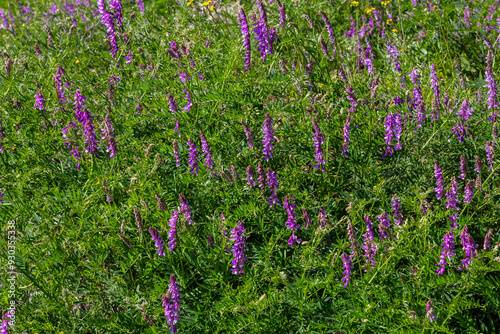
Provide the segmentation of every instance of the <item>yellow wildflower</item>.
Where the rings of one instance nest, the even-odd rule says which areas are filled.
[[[392,32],[398,32],[398,30],[397,29],[393,29]]]
[[[392,23],[392,19],[388,19],[386,23],[387,25],[391,25]]]
[[[213,11],[214,9],[214,5],[211,5],[210,10]]]
[[[192,0],[188,2],[187,5],[188,6],[190,6],[194,0]]]
[[[79,63],[80,61],[78,59],[74,62],[76,63]]]
[[[369,14],[371,12],[376,9],[374,8],[367,8],[366,10],[365,8],[365,13]]]
[[[207,6],[211,4],[212,0],[208,0],[202,4],[205,6]]]

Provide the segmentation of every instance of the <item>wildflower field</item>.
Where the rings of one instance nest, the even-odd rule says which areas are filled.
[[[1,2],[0,19],[0,289],[1,333],[500,333],[500,170],[498,128],[500,113],[497,89],[500,53],[500,7],[498,1],[413,0],[409,1],[299,0],[185,1],[102,0],[24,1],[17,3]]]

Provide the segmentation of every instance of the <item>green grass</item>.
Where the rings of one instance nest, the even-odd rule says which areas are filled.
[[[12,299],[17,302],[15,333],[168,333],[161,297],[167,293],[170,275],[175,275],[182,295],[181,314],[176,327],[180,333],[496,333],[500,332],[500,191],[498,148],[490,172],[485,147],[488,140],[498,146],[488,102],[485,73],[488,48],[483,36],[493,45],[493,73],[498,74],[498,10],[487,20],[492,1],[450,2],[413,7],[411,2],[285,1],[288,23],[281,28],[277,4],[265,2],[269,26],[278,29],[273,51],[263,63],[251,31],[251,69],[245,72],[245,52],[237,17],[241,4],[252,27],[252,11],[259,12],[251,1],[217,3],[212,12],[201,2],[146,2],[143,15],[135,3],[123,2],[123,34],[117,31],[118,55],[112,58],[95,1],[88,7],[76,5],[73,17],[57,2],[58,14],[46,16],[52,3],[44,1],[31,4],[32,19],[26,23],[16,4],[10,6],[15,19],[11,31],[0,30],[0,49],[12,59],[10,75],[5,71],[6,57],[0,63],[0,125],[6,137],[0,137],[0,194],[1,249],[0,306],[3,315]],[[291,193],[296,200],[301,245],[288,246],[291,231],[285,227],[287,216],[282,203],[273,210],[268,203],[269,193],[247,185],[246,167],[253,166],[256,181],[258,163],[278,173],[280,202]],[[365,268],[364,250],[352,258],[354,266],[347,289],[343,287],[342,253],[353,254],[347,232],[348,221],[352,223],[360,248],[366,231],[365,214],[373,221],[377,250],[376,265]],[[147,229],[154,227],[168,243],[169,219],[179,205],[179,193],[184,195],[192,208],[194,225],[178,224],[176,249],[160,257]],[[454,230],[456,252],[439,278],[436,273],[444,235],[451,229],[446,194],[455,176],[459,190],[459,227]],[[80,89],[97,131],[98,154],[85,153],[83,125],[76,120],[73,105],[76,90]],[[241,220],[248,236],[244,275],[231,274],[230,230]],[[384,121],[389,113],[403,115],[402,148],[385,157]],[[409,74],[414,68],[418,70],[427,117],[420,125],[408,104],[395,105],[394,96],[413,99],[414,89]],[[9,296],[8,222],[16,222],[15,264],[17,272],[15,298]],[[274,158],[263,160],[262,125],[267,112],[275,120]],[[326,173],[314,168],[313,120],[317,120],[325,141]],[[351,85],[359,102],[352,119],[348,157],[342,156],[343,132],[351,105],[345,92]],[[442,98],[448,96],[448,107],[441,101],[440,117],[433,122],[430,65],[435,64]],[[461,143],[450,129],[458,123],[457,111],[466,98],[474,110]],[[460,271],[465,254],[459,237],[465,225],[478,246],[469,268]],[[474,156],[481,158],[482,192],[476,190],[471,204],[463,203],[466,182],[476,180]],[[111,158],[101,134],[108,107],[117,143],[116,157]],[[344,36],[354,19],[359,32],[374,16],[373,7],[383,17],[364,38]],[[62,111],[53,79],[59,66],[64,67],[67,103]],[[201,155],[200,130],[207,138],[217,167],[208,173]],[[385,211],[390,217],[392,238],[381,241],[377,217]],[[199,175],[190,173],[188,138],[199,148]],[[395,72],[386,47],[388,38],[399,49],[402,74]],[[172,41],[190,48],[190,55],[173,60],[166,51]],[[444,198],[436,199],[435,160],[444,172]],[[369,74],[358,45],[365,51],[368,39],[372,47],[374,74]],[[397,227],[391,202],[394,194],[401,198],[403,223]],[[335,31],[335,57],[320,10],[326,13]],[[166,94],[172,94],[178,106],[179,138]],[[249,149],[241,120],[253,131],[255,149]],[[34,109],[35,95],[42,87],[45,110]],[[465,179],[460,179],[460,156],[467,158],[469,170]],[[65,142],[78,143],[82,159],[76,160]],[[108,88],[111,74],[121,78],[110,99]],[[426,302],[434,301],[434,323],[426,318]],[[178,140],[182,162],[177,168],[172,141]],[[145,232],[139,234],[133,208],[141,213]],[[331,223],[320,229],[319,212],[322,207]],[[191,93],[193,106],[190,112],[181,111],[186,106],[185,89]],[[302,208],[308,209],[311,227],[303,229]],[[484,237],[493,228],[490,250],[483,250]],[[320,37],[328,44],[330,60],[321,52]],[[64,139],[62,130],[71,121],[77,125]],[[167,211],[159,211],[155,191],[166,204]],[[471,13],[469,28],[464,21],[464,8],[468,5]],[[371,85],[376,75],[379,79],[376,96],[371,95]],[[178,76],[182,68],[192,78],[183,83]],[[425,199],[431,205],[426,215],[421,211]],[[125,64],[129,50],[134,51],[132,64]],[[214,236],[215,246],[207,247],[207,235]],[[141,310],[153,319],[154,327],[143,318]],[[54,42],[48,46],[45,22]],[[342,81],[339,70],[346,73],[347,82]],[[37,43],[43,55],[33,53]],[[314,30],[302,15],[309,15]],[[129,248],[118,233],[131,242]]]

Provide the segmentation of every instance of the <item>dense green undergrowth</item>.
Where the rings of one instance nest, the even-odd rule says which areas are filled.
[[[253,23],[262,16],[257,2],[193,1],[146,2],[142,13],[138,2],[122,2],[123,29],[115,15],[111,36],[94,0],[89,2],[40,2],[5,5],[0,24],[0,49],[3,53],[0,75],[0,185],[1,250],[0,307],[3,317],[12,301],[16,302],[15,321],[8,333],[167,333],[169,329],[162,302],[173,274],[181,292],[180,316],[175,326],[179,333],[498,333],[500,329],[500,188],[497,123],[499,109],[492,97],[499,59],[499,11],[494,1],[284,1],[287,22],[280,20],[280,2],[264,2],[272,48],[262,60]],[[245,228],[246,258],[241,275],[232,274],[232,231],[240,221]],[[175,250],[168,250],[170,220],[180,206],[180,193],[191,206],[193,224],[179,218]],[[293,231],[302,242],[291,247],[284,200],[295,199],[298,229]],[[437,275],[445,234],[453,232],[455,254],[448,259],[442,275]],[[373,224],[375,257],[367,265],[364,245],[367,215]],[[245,11],[250,32],[251,61],[245,66],[245,46],[239,20],[241,7]],[[272,184],[264,174],[263,187],[259,187],[259,163],[265,173],[276,172],[278,205],[269,206]],[[265,115],[273,120],[272,158],[265,159]],[[206,137],[216,167],[207,172],[200,132]],[[165,257],[159,254],[148,229],[155,228],[165,243]],[[189,141],[197,145],[199,173],[192,173]],[[346,255],[351,255],[353,267],[348,286],[344,287]],[[78,120],[77,90],[90,114]],[[253,167],[255,186],[249,186],[247,167]],[[390,220],[390,228],[379,227],[384,212]],[[329,19],[334,33],[333,41],[321,13]],[[109,151],[109,137],[115,137],[116,154]],[[252,149],[241,121],[253,134]],[[359,247],[357,254],[348,233],[348,225]],[[302,209],[306,209],[311,221],[306,230]],[[440,96],[431,80],[434,66]],[[95,153],[88,142],[95,131]],[[464,100],[470,107],[470,116],[464,116]],[[436,163],[442,171],[442,179],[435,176]],[[180,164],[176,163],[175,145],[179,148]],[[139,213],[144,230],[141,234],[137,222]],[[437,191],[439,179],[443,187],[441,199]],[[116,37],[116,55],[109,51]],[[113,3],[106,2],[107,11],[113,12]],[[318,156],[326,162],[316,169]],[[489,230],[490,247],[484,247]],[[9,293],[13,276],[15,293]],[[397,136],[397,118],[402,124]],[[478,170],[476,158],[484,165]]]

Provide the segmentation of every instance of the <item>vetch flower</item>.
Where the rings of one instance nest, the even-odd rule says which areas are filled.
[[[279,27],[281,28],[285,26],[286,24],[286,10],[285,3],[281,3],[283,4],[280,6],[278,5],[280,13],[280,22]]]
[[[334,48],[334,54],[335,52],[335,44],[334,46],[335,40],[335,34],[331,24],[328,18],[324,12],[321,11],[319,12],[324,22],[328,32],[329,36],[329,38],[332,42],[332,48]]]
[[[345,276],[341,279],[341,281],[345,281],[345,283],[343,287],[346,288],[349,283],[350,276],[352,272],[353,266],[351,259],[351,257],[345,253],[342,254],[343,267]]]
[[[473,115],[473,111],[469,104],[470,103],[466,100],[464,100],[461,105],[461,107],[458,113],[458,116],[465,122],[467,122]]]
[[[401,73],[402,71],[400,65],[399,54],[400,54],[398,50],[394,44],[392,44],[390,40],[388,40],[386,46],[386,51],[387,51],[389,55],[389,59],[388,63],[392,64],[393,65],[396,72]]]
[[[465,188],[464,195],[464,203],[469,203],[471,202],[474,195],[474,190],[473,183],[472,181],[468,181]]]
[[[374,236],[372,223],[368,215],[365,215],[364,218],[367,228],[366,233],[363,234],[363,243],[362,247],[365,252],[366,253],[362,256],[366,258],[366,266],[371,265],[375,265],[376,263],[374,258],[377,256],[376,247],[374,243]]]
[[[259,189],[260,188],[262,192],[263,191],[265,187],[265,174],[264,169],[261,163],[259,161],[257,170],[258,176]]]
[[[245,50],[246,48],[245,57],[245,63],[246,67],[243,72],[245,72],[250,69],[251,54],[250,37],[250,32],[249,34],[247,19],[244,11],[243,8],[240,8],[240,15],[238,16],[238,20],[240,27],[243,39]]]
[[[485,238],[483,248],[486,250],[490,248],[490,241],[493,230],[494,229],[489,229],[489,230],[485,236]]]
[[[286,222],[286,226],[287,228],[292,230],[292,234],[289,240],[288,239],[288,244],[292,247],[294,246],[294,242],[301,243],[301,240],[297,238],[295,234],[295,230],[297,230],[301,227],[297,223],[297,221],[296,206],[294,202],[296,200],[292,197],[293,195],[294,194],[290,194],[285,197],[284,204],[284,208],[287,212],[288,218]]]
[[[448,189],[446,193],[447,199],[446,207],[451,210],[460,210],[457,206],[458,202],[459,204],[458,197],[458,188],[457,183],[455,177],[453,177],[451,183],[451,189]]]
[[[310,218],[308,214],[308,212],[306,208],[302,208],[303,217],[305,224],[304,229],[307,229],[309,226],[310,222]]]
[[[175,249],[176,245],[176,236],[177,226],[178,220],[180,213],[179,211],[173,211],[171,217],[169,221],[169,226],[170,228],[168,232],[168,236],[169,240],[168,243],[169,251],[173,251]]]
[[[190,112],[191,111],[191,107],[193,106],[190,93],[189,91],[184,90],[185,93],[186,91],[186,95],[184,99],[188,100],[187,101],[186,107],[185,107],[182,109],[186,112]]]
[[[198,151],[197,147],[194,142],[191,141],[191,139],[188,139],[188,143],[190,151],[189,156],[189,161],[188,159],[189,164],[191,167],[191,174],[196,173],[194,174],[198,175],[198,170],[199,168],[197,163]]]
[[[267,168],[267,177],[266,179],[267,183],[267,187],[270,188],[268,192],[271,194],[269,199],[268,200],[270,207],[275,208],[275,206],[281,204],[277,196],[277,192],[279,184],[278,185],[278,180],[277,175],[271,168]]]
[[[326,172],[324,166],[326,163],[325,155],[322,146],[325,140],[321,133],[321,130],[318,125],[315,119],[313,121],[314,131],[315,131],[313,139],[314,144],[315,148],[315,159],[318,164],[313,168],[318,169],[321,167],[322,172]]]
[[[421,91],[419,78],[421,77],[417,72],[416,68],[414,68],[412,72],[409,73],[410,78],[414,86],[413,94],[413,98],[415,105],[420,105],[421,102],[423,102]]]
[[[155,192],[154,193],[157,200],[158,208],[159,211],[166,211],[167,207],[166,209],[166,205],[165,203],[159,195]]]
[[[102,135],[103,135],[101,139],[103,140],[107,140],[108,142],[107,150],[110,154],[110,158],[114,157],[116,153],[116,145],[114,131],[111,121],[109,112],[105,115],[105,119],[103,123]]]
[[[255,183],[253,175],[254,175],[253,167],[252,166],[248,166],[247,169],[247,184],[251,187],[255,186]]]
[[[54,77],[54,81],[56,88],[58,99],[62,105],[65,105],[67,102],[65,94],[65,86],[63,83],[62,77],[65,73],[64,69],[60,66],[59,66]]]
[[[397,195],[394,195],[392,198],[392,209],[394,210],[395,220],[394,220],[396,225],[401,225],[403,216],[401,210],[401,202]]]
[[[436,160],[435,162],[435,170],[434,172],[436,180],[436,186],[435,190],[437,194],[436,195],[437,198],[440,199],[442,198],[443,192],[443,183],[444,179],[442,173],[442,171],[437,162]]]
[[[477,156],[475,156],[475,161],[476,165],[475,169],[476,173],[480,174],[480,172],[483,166],[483,164],[479,157]]]
[[[181,165],[181,159],[178,144],[177,140],[174,140],[173,142],[173,146],[174,154],[176,161],[176,167],[180,167]]]
[[[436,272],[438,277],[443,274],[445,269],[444,269],[446,265],[447,264],[446,259],[451,260],[451,257],[455,254],[454,247],[455,247],[454,240],[454,236],[453,231],[450,230],[450,231],[446,233],[443,239],[443,243],[441,244],[443,247],[441,251],[440,260],[441,261],[435,265],[439,267],[439,268]]]
[[[486,143],[485,147],[487,155],[487,159],[489,166],[489,167],[488,171],[491,172],[493,171],[493,165],[495,157],[494,153],[494,149],[492,144],[490,140],[489,139]]]
[[[137,226],[139,230],[139,234],[142,234],[143,229],[143,225],[142,218],[140,212],[137,208],[133,207],[135,208],[133,209],[136,222]]]
[[[437,320],[433,312],[434,312],[434,308],[433,303],[431,300],[429,300],[426,305],[426,317],[430,320],[428,321],[432,322]]]
[[[150,227],[149,231],[151,235],[153,241],[155,241],[155,245],[157,248],[157,249],[156,253],[160,255],[161,256],[165,256],[164,250],[164,246],[165,246],[161,237],[159,233],[159,231],[152,227]]]
[[[33,109],[43,110],[45,109],[44,106],[44,99],[41,93],[41,90],[39,90],[35,95],[35,101]]]
[[[437,77],[436,71],[435,64],[431,64],[430,69],[431,86],[434,93],[434,101],[437,112],[440,108],[440,94],[439,81]],[[439,112],[437,115],[436,120],[439,119]]]
[[[343,140],[342,153],[347,159],[348,157],[347,152],[349,149],[348,145],[350,142],[350,123],[352,119],[352,117],[349,112],[346,121],[344,125],[343,134]]]
[[[353,251],[351,255],[350,254],[351,258],[357,255],[359,251],[359,247],[357,242],[355,233],[354,228],[351,222],[349,221],[348,220],[347,230],[349,239],[351,243],[350,249],[351,247],[353,250]]]
[[[254,146],[253,141],[253,135],[251,131],[248,127],[245,122],[241,121],[240,122],[243,126],[245,134],[246,134],[248,145],[250,149],[253,149]]]
[[[215,164],[212,159],[213,159],[209,145],[203,133],[200,130],[200,134],[202,145],[202,155],[203,155],[205,159],[205,163],[203,164],[207,166],[207,171],[212,170],[214,169]]]
[[[493,72],[492,67],[492,53],[490,49],[487,54],[487,63],[485,75],[485,78],[487,82],[487,85],[483,86],[489,89],[488,94],[489,103],[488,104],[488,109],[492,111],[492,115],[490,118],[492,121],[496,116],[495,109],[499,108],[497,93],[497,86]]]
[[[275,141],[274,136],[273,119],[271,118],[269,113],[267,113],[265,119],[263,123],[263,148],[264,158],[266,161],[273,157],[274,155],[272,151],[272,149],[275,147],[271,144]]]
[[[187,201],[186,197],[182,194],[179,195],[180,204],[181,202],[180,209],[180,213],[182,213],[184,214],[184,218],[188,221],[188,224],[190,224],[194,223],[194,220],[192,218],[192,211],[191,211],[189,203]]]
[[[276,38],[276,33],[274,28],[269,28],[267,20],[267,15],[265,7],[262,0],[257,0],[256,3],[260,13],[260,17],[256,23],[254,23],[254,28],[255,38],[258,44],[257,48],[261,55],[264,63],[267,55],[274,53],[273,44]]]
[[[349,109],[350,112],[355,112],[357,105],[357,100],[354,94],[354,90],[353,89],[349,84],[346,89],[347,98],[350,102],[351,106]]]
[[[460,236],[462,246],[465,252],[465,259],[462,260],[462,264],[464,265],[464,268],[459,267],[458,269],[461,270],[467,269],[474,256],[476,255],[476,249],[477,245],[472,237],[468,232],[468,226],[464,226],[463,230]]]
[[[371,45],[368,40],[366,40],[367,46],[363,55],[363,62],[364,64],[367,68],[368,73],[373,75],[374,74],[373,67],[373,54],[372,50]]]
[[[465,156],[463,155],[461,155],[460,159],[460,163],[461,173],[459,176],[459,178],[463,179],[466,177],[468,169],[468,164]]]
[[[247,247],[245,240],[246,237],[245,232],[245,228],[240,220],[237,225],[231,230],[231,236],[230,241],[235,241],[231,249],[234,258],[232,262],[232,270],[231,268],[232,273],[236,275],[244,273],[243,269],[244,263],[247,259],[245,254],[245,250]]]
[[[169,332],[176,333],[177,331],[175,326],[178,321],[179,314],[181,314],[180,306],[181,302],[180,297],[181,297],[180,290],[178,287],[175,276],[171,274],[170,279],[170,283],[168,287],[167,293],[161,297],[163,302],[165,317],[166,317],[168,326],[170,326]]]
[[[389,229],[391,225],[390,223],[390,219],[387,213],[385,212],[384,212],[378,216],[379,226],[380,238],[381,236],[382,241],[385,241],[388,237]]]

